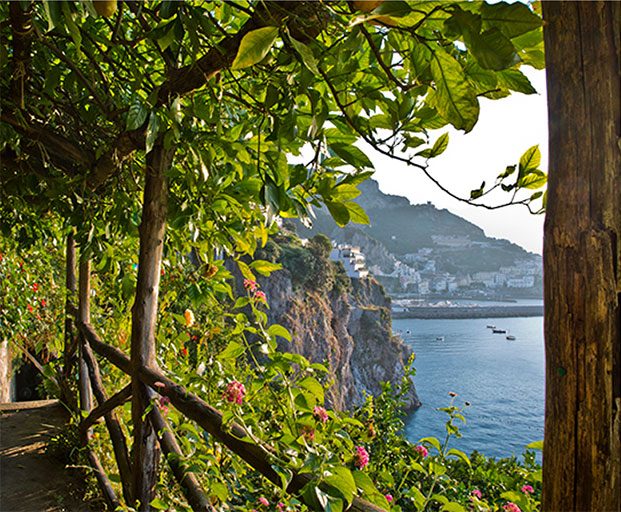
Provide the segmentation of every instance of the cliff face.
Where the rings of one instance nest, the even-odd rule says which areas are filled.
[[[301,354],[312,362],[324,363],[330,370],[335,382],[327,397],[331,405],[338,409],[346,409],[363,404],[365,394],[378,395],[381,391],[380,382],[389,381],[396,383],[402,378],[404,365],[412,353],[411,349],[391,335],[390,309],[391,301],[377,282],[371,279],[359,280],[353,278],[351,290],[333,290],[325,295],[300,287],[294,290],[289,272],[284,269],[274,273],[268,278],[260,278],[261,289],[266,293],[270,307],[268,314],[270,322],[282,324],[292,333],[292,343],[282,340],[281,350]],[[408,408],[418,407],[420,403],[413,385],[406,401]]]

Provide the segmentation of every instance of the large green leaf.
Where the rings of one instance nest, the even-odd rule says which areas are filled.
[[[523,3],[517,2],[509,4],[505,2],[498,2],[500,3],[490,4],[484,3],[481,11],[481,15],[483,20],[483,29],[496,27],[509,38],[512,38],[536,29],[542,26],[543,20],[531,11],[529,7]]]
[[[363,167],[373,168],[373,164],[365,154],[360,149],[355,146],[341,143],[334,143],[329,146],[334,153],[351,165],[358,168]]]
[[[344,496],[348,503],[351,503],[356,492],[357,486],[351,471],[345,467],[330,468],[330,474],[324,477],[325,482],[339,491]]]
[[[263,27],[250,32],[243,37],[236,56],[231,67],[234,69],[241,69],[255,64],[261,61],[268,53],[275,41],[278,35],[278,27]]]
[[[479,105],[474,88],[469,83],[460,64],[444,50],[437,48],[433,53],[431,64],[431,70],[436,86],[436,104],[439,114],[456,128],[467,132],[471,131],[478,119],[479,113]]]
[[[350,218],[350,214],[348,209],[342,202],[338,202],[326,201],[326,205],[329,211],[335,222],[339,227],[343,227],[349,222]]]
[[[300,56],[304,64],[312,73],[316,75],[320,75],[316,60],[312,52],[308,46],[298,41],[291,37],[290,40],[295,49]]]
[[[540,164],[541,160],[541,155],[538,144],[528,149],[523,154],[520,158],[519,165],[519,175],[522,176],[530,171],[538,168]]]
[[[528,79],[522,72],[517,69],[505,69],[507,70],[499,71],[497,75],[500,86],[519,92],[526,94],[534,94],[537,92]]]
[[[520,62],[520,58],[510,40],[504,35],[497,28],[493,27],[471,38],[468,42],[468,47],[482,68],[499,71],[514,66]]]
[[[148,112],[147,110],[139,99],[135,99],[129,109],[127,117],[126,128],[129,132],[130,131],[140,128],[146,120]]]
[[[371,223],[366,213],[362,207],[356,203],[352,201],[346,201],[344,204],[348,210],[351,222],[359,224],[368,225]]]

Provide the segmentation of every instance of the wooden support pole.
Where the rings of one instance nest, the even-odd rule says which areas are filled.
[[[65,308],[64,341],[62,378],[63,386],[61,400],[72,410],[77,410],[77,400],[71,390],[71,377],[73,370],[76,346],[73,319],[70,315],[69,308],[77,293],[75,264],[76,266],[76,250],[73,230],[67,235],[66,248],[66,266],[65,270],[66,278],[65,282],[66,294]]]
[[[128,502],[132,500],[131,487],[131,470],[126,441],[120,423],[116,414],[112,409],[104,414],[106,425],[110,435],[120,475],[124,498]],[[88,343],[84,343],[82,347],[83,352],[83,356],[88,368],[92,388],[96,399],[99,405],[102,406],[108,402],[108,397],[103,386],[98,366]]]
[[[149,403],[147,389],[138,376],[138,369],[144,366],[156,369],[156,356],[155,333],[157,318],[161,264],[166,225],[168,190],[168,181],[167,174],[174,154],[174,150],[165,150],[160,139],[146,158],[145,183],[141,225],[139,229],[140,237],[140,248],[135,299],[132,310],[131,362],[132,390],[133,455],[132,462],[132,492],[134,500],[139,502],[138,508],[139,512],[151,510],[150,504],[154,497],[159,461],[159,450],[154,430],[144,416]]]
[[[80,263],[79,270],[79,296],[78,319],[80,322],[87,323],[90,321],[90,271],[91,269],[90,260],[85,260]],[[92,408],[92,397],[89,382],[88,368],[83,356],[83,348],[84,340],[82,339],[80,343],[79,368],[79,380],[78,384],[79,392],[79,406],[81,411],[89,412]]]
[[[147,368],[141,368],[138,373],[140,378],[160,394],[168,397],[173,405],[186,416],[195,421],[218,441],[225,445],[242,458],[252,467],[278,486],[282,485],[280,477],[272,467],[274,455],[268,446],[262,446],[242,440],[248,438],[247,432],[238,424],[234,422],[230,423],[225,431],[222,424],[222,413],[182,387],[176,384],[158,371]],[[90,324],[78,323],[78,327],[89,343],[94,351],[107,359],[124,372],[130,373],[132,369],[131,361],[121,350],[102,342]],[[348,511],[355,512],[384,512],[381,508],[355,496],[353,501]],[[287,489],[291,493],[297,493],[312,479],[312,475],[293,472],[292,480]]]
[[[621,3],[601,1],[545,1],[543,5],[549,128],[549,166],[547,207],[544,231],[544,291],[546,366],[546,393],[542,507],[544,511],[572,510],[605,511],[621,510],[621,154],[619,144],[621,133],[621,48],[620,33]]]
[[[94,473],[105,500],[108,506],[108,508],[111,512],[121,510],[121,505],[111,484],[96,454],[89,448],[87,448],[87,456],[90,466]]]
[[[187,464],[184,463],[184,456],[178,444],[170,426],[157,407],[153,407],[150,412],[149,416],[157,435],[160,446],[166,457],[176,479],[182,488],[185,495],[191,507],[194,512],[216,512],[209,499],[203,491],[195,475],[187,470]],[[153,401],[157,395],[151,391],[150,396]]]
[[[109,412],[128,401],[131,397],[131,384],[128,385],[101,404],[94,408],[87,417],[83,419],[80,423],[81,437],[85,437],[86,433],[90,427],[96,423],[98,419],[102,417]]]

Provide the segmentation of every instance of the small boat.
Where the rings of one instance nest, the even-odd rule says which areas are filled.
[[[493,329],[492,332],[495,333],[502,333],[500,334],[506,333],[506,330],[502,329]]]
[[[507,335],[506,338],[508,340],[516,340],[516,336],[512,335]]]
[[[445,341],[445,337],[443,336],[439,336],[441,337],[436,337],[436,341]]]
[[[497,327],[494,325],[487,325],[487,328],[490,329],[494,329]]]
[[[410,334],[412,332],[410,330],[406,330],[406,334]]]

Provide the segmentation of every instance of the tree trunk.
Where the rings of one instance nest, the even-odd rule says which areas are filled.
[[[546,406],[542,510],[621,510],[621,450],[620,446],[621,398],[621,319],[620,309],[621,287],[621,204],[619,139],[621,123],[619,56],[619,3],[601,2],[543,2],[548,97],[550,162],[544,250],[545,341],[546,347]]]
[[[132,418],[134,430],[132,485],[133,498],[140,502],[139,511],[151,510],[150,503],[154,497],[154,490],[157,479],[157,471],[159,460],[159,452],[155,432],[144,414],[149,402],[146,386],[138,379],[138,371],[141,366],[156,368],[156,356],[155,335],[162,254],[166,224],[168,179],[165,174],[172,161],[173,151],[164,149],[157,144],[146,158],[146,173],[142,219],[140,229],[140,249],[138,275],[135,300],[132,310],[132,332],[131,351],[132,373]]]

